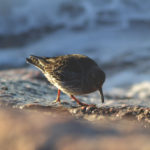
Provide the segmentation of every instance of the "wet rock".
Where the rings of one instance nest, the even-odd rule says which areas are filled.
[[[141,114],[137,116],[138,121],[140,121],[144,119],[145,118],[143,114]]]
[[[129,120],[135,120],[138,122],[148,123],[149,125],[150,115],[150,108],[148,108],[140,106],[134,106],[122,105],[117,107],[111,106],[99,107],[98,109],[96,106],[92,105],[87,107],[83,106],[83,107],[76,105],[73,104],[75,103],[67,102],[62,100],[60,104],[58,103],[53,104],[53,100],[56,98],[57,90],[55,87],[50,86],[43,80],[41,75],[39,71],[37,71],[29,69],[16,69],[14,70],[9,70],[1,71],[0,74],[0,105],[3,106],[8,106],[18,108],[45,111],[43,110],[51,112],[57,108],[59,108],[56,110],[60,110],[60,114],[62,111],[62,107],[67,110],[67,112],[71,114],[73,116],[78,119],[95,120],[105,119],[116,120],[120,120],[124,119]],[[67,96],[62,94],[63,98],[67,97],[68,98]]]
[[[50,99],[54,100],[56,97],[57,89],[48,85],[45,81],[38,78],[40,74],[38,72],[28,69],[19,69],[15,70],[5,71],[0,72],[0,123],[0,149],[30,150],[37,149],[39,150],[58,149],[64,150],[69,149],[79,149],[83,147],[88,150],[93,149],[114,149],[119,150],[123,148],[131,150],[134,149],[139,150],[143,149],[148,150],[150,146],[149,142],[150,134],[150,108],[139,106],[132,106],[124,105],[116,107],[112,106],[94,107],[96,106],[84,107],[76,105],[74,107],[73,103],[64,101],[54,104]],[[66,97],[62,95],[64,99]]]
[[[5,86],[0,89],[4,90],[8,90],[8,87]]]
[[[144,112],[144,115],[149,115],[150,117],[150,110],[148,109],[147,108]]]

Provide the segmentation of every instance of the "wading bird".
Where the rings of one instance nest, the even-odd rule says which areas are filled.
[[[80,105],[85,106],[91,106],[91,105],[81,102],[74,96],[77,95],[81,95],[86,94],[99,90],[101,97],[102,103],[104,102],[104,98],[102,88],[102,86],[105,80],[105,74],[96,63],[95,61],[88,57],[83,55],[77,54],[70,54],[72,55],[67,55],[55,57],[40,57],[31,55],[30,57],[26,59],[28,63],[35,65],[35,66],[41,70],[48,80],[51,83],[58,88],[58,92],[56,100],[56,102],[60,102],[60,93],[61,91],[67,94],[68,95]]]

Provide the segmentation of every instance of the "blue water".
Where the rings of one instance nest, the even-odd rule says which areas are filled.
[[[46,26],[50,26],[63,25],[67,28],[87,26],[89,28],[94,28],[97,26],[105,25],[109,26],[113,26],[119,28],[128,28],[132,23],[137,22],[149,22],[150,18],[150,1],[148,0],[108,0],[68,0],[57,0],[53,1],[47,0],[7,0],[0,0],[0,34],[19,34],[23,32],[26,32],[32,29],[45,27]]]

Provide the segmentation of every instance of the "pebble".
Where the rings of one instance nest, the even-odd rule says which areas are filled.
[[[8,87],[4,86],[5,87],[1,87],[2,90],[8,90]]]
[[[85,107],[80,107],[77,109],[72,110],[74,115],[80,117],[80,115],[87,120],[91,121],[92,120],[100,120],[105,118],[105,119],[109,117],[109,118],[114,120],[129,119],[131,120],[132,118],[135,122],[135,118],[138,121],[146,122],[146,123],[150,124],[150,108],[146,108],[141,106],[133,106],[109,107],[102,107],[98,108],[94,107],[87,107],[83,106]]]

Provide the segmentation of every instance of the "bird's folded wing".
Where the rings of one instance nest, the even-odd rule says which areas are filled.
[[[69,62],[67,61],[61,61],[63,60],[54,62],[54,64],[50,64],[52,65],[46,67],[45,70],[51,74],[55,79],[59,81],[67,82],[71,81],[70,82],[75,80],[79,80],[81,78],[82,74],[82,68],[78,62],[78,61],[73,60],[69,60]]]

